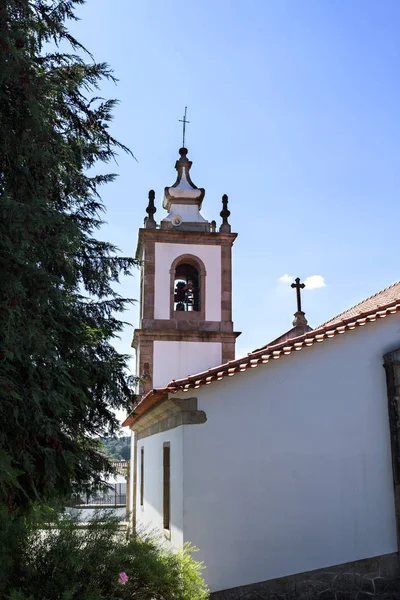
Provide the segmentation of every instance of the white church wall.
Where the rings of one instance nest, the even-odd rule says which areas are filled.
[[[126,510],[128,517],[131,523],[134,514],[135,504],[135,500],[133,492],[133,488],[135,472],[135,468],[134,468],[136,456],[135,454],[136,442],[136,434],[134,431],[130,431],[130,450],[129,473],[129,480],[127,488],[127,505]]]
[[[198,398],[199,406],[208,415],[206,424],[184,427],[184,540],[192,542],[200,549],[197,558],[206,563],[205,577],[212,591],[219,590],[394,552],[397,546],[385,375],[382,355],[400,346],[400,316],[391,316],[379,321],[214,384],[189,392]]]
[[[221,364],[222,360],[222,344],[219,342],[190,342],[168,341],[155,341],[153,352],[153,387],[162,387],[171,381],[172,378],[177,379]]]
[[[170,269],[173,262],[176,258],[183,254],[192,254],[201,259],[205,265],[206,271],[206,310],[205,314],[206,320],[213,321],[221,321],[221,246],[162,243],[155,243],[155,300],[154,315],[156,319],[170,319]]]
[[[136,514],[138,531],[155,532],[153,533],[176,549],[183,545],[183,497],[182,493],[183,485],[182,450],[182,427],[144,438],[137,441],[137,477]],[[171,518],[170,540],[164,535],[163,522],[163,449],[164,443],[170,443],[170,495]],[[140,504],[141,474],[141,450],[142,446],[144,450],[144,503],[142,508]]]

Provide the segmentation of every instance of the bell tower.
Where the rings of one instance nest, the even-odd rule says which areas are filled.
[[[139,326],[135,331],[132,345],[136,351],[136,372],[144,381],[141,393],[157,387],[164,387],[169,381],[199,372],[235,358],[235,341],[239,333],[233,332],[232,311],[232,293],[231,250],[237,234],[231,232],[227,195],[222,196],[222,222],[218,230],[215,221],[209,222],[200,213],[206,190],[194,186],[190,176],[191,162],[187,157],[188,150],[183,147],[179,150],[180,157],[176,162],[177,179],[173,186],[165,188],[162,207],[169,213],[157,224],[154,216],[156,211],[154,190],[149,192],[144,227],[139,230],[136,258],[141,261],[140,319]]]

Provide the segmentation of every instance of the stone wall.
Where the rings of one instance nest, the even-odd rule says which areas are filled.
[[[275,579],[250,585],[212,593],[209,600],[362,600],[371,599],[375,600],[400,598],[399,562],[397,553],[382,556],[339,565],[332,567]]]

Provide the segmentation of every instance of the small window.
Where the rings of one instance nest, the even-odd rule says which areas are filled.
[[[170,530],[170,448],[169,444],[163,446],[163,526],[165,530]]]
[[[174,311],[200,311],[199,279],[199,274],[197,268],[187,263],[181,263],[176,268],[174,282]]]
[[[143,507],[144,505],[144,449],[142,446],[141,450],[141,454],[140,475],[140,506]]]

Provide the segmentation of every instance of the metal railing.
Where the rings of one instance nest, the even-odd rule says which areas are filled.
[[[118,473],[122,474],[129,469],[129,460],[112,460],[110,461]]]
[[[101,506],[105,506],[111,508],[126,506],[126,483],[116,483],[111,485],[108,489],[103,492],[99,492],[90,494],[86,494],[86,496],[81,496],[73,498],[73,506],[82,508],[86,507]]]

